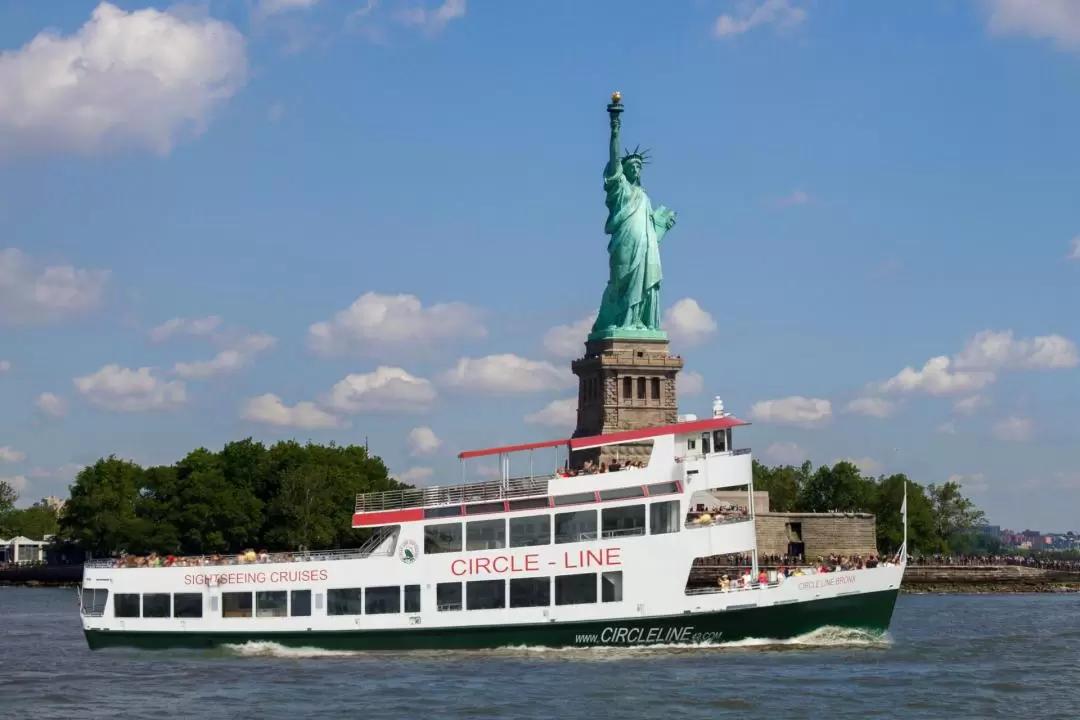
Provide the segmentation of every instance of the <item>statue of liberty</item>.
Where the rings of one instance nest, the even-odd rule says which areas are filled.
[[[659,248],[660,241],[675,224],[675,212],[664,206],[654,208],[641,183],[642,167],[649,162],[648,152],[637,149],[619,156],[622,105],[620,93],[615,92],[608,108],[611,129],[609,159],[604,172],[604,184],[608,214],[604,232],[611,237],[608,245],[610,274],[597,318],[589,336],[590,340],[613,338],[642,339],[667,339],[659,324],[659,292],[662,276]]]

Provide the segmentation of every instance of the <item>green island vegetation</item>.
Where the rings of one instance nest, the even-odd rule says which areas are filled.
[[[53,535],[55,544],[75,545],[97,556],[152,552],[189,555],[239,552],[250,547],[275,551],[355,547],[363,542],[370,532],[350,528],[356,494],[410,487],[391,478],[384,462],[361,446],[344,446],[284,441],[268,446],[250,439],[228,443],[218,452],[199,447],[174,464],[145,467],[111,455],[81,469],[70,488],[70,496],[59,514],[42,504],[15,510],[16,492],[0,480],[0,537]],[[908,482],[909,543],[915,553],[986,554],[1000,551],[999,539],[977,532],[985,517],[955,482],[923,486],[901,474],[866,478],[855,465],[847,461],[815,468],[809,463],[772,467],[753,462],[755,489],[768,491],[772,512],[870,512],[877,517],[878,544],[883,553],[896,550],[902,539],[901,502]]]

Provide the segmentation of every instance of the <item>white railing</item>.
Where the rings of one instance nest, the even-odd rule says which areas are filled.
[[[148,565],[128,564],[130,558],[102,558],[89,560],[84,563],[84,568],[103,568],[144,569],[162,567],[173,567],[230,566],[331,561],[372,557],[384,557],[393,554],[391,549],[379,551],[354,549],[288,553],[270,553],[266,560],[244,561],[235,555],[224,555],[177,556],[173,564]]]
[[[718,525],[722,525],[753,520],[753,516],[746,514],[734,514],[728,515],[719,514],[715,515],[711,515],[711,521],[707,523],[702,523],[695,520],[687,520],[684,524],[685,529],[691,529],[706,528]]]
[[[422,488],[414,488],[359,494],[356,499],[355,513],[365,513],[410,508],[460,504],[547,495],[549,481],[553,475],[548,476],[513,479],[504,482],[500,480]]]

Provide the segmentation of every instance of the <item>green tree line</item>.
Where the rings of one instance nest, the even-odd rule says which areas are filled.
[[[976,532],[985,522],[985,514],[962,494],[960,485],[953,481],[923,486],[902,474],[873,477],[865,476],[852,462],[842,461],[831,466],[823,465],[815,469],[808,460],[798,467],[790,465],[771,467],[753,460],[754,489],[768,491],[770,510],[776,512],[865,512],[875,514],[878,546],[882,552],[893,552],[900,547],[903,537],[902,502],[907,484],[909,550],[912,554],[955,553],[972,554],[998,552],[1001,540]]]
[[[19,498],[18,493],[7,481],[0,479],[0,538],[10,539],[19,535],[33,539],[41,539],[45,536],[55,534],[58,528],[58,515],[55,509],[49,507],[42,502],[36,503],[31,507],[20,509],[13,507]]]
[[[70,487],[70,496],[59,518],[56,543],[72,543],[98,556],[152,552],[189,555],[239,552],[248,548],[275,551],[353,547],[363,542],[370,533],[351,529],[351,521],[357,493],[408,487],[390,478],[385,464],[377,457],[370,457],[364,447],[309,444],[286,441],[267,446],[249,439],[226,444],[219,452],[199,447],[174,464],[146,467],[110,455],[81,470]]]

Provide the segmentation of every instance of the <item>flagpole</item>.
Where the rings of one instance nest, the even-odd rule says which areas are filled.
[[[905,477],[904,484],[904,489],[902,505],[903,527],[903,538],[901,560],[902,564],[906,564],[908,551],[908,514],[907,491],[907,480]]]

